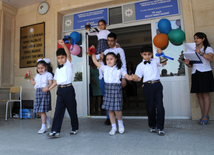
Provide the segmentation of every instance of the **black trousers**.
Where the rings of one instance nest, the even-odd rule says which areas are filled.
[[[66,107],[69,114],[71,121],[72,131],[77,130],[79,127],[77,113],[77,105],[75,97],[75,91],[72,85],[71,86],[60,88],[58,88],[57,93],[57,100],[54,117],[53,122],[52,130],[50,131],[55,131],[59,133],[61,129],[62,122],[64,117]]]
[[[165,111],[164,107],[163,106],[163,87],[161,83],[159,82],[157,83],[152,84],[148,83],[145,83],[143,89],[144,96],[146,104],[146,108],[148,116],[148,124],[150,128],[153,127],[157,127],[157,129],[164,129]]]

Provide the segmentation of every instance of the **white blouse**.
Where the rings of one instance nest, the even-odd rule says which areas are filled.
[[[48,85],[49,84],[49,80],[53,80],[53,75],[49,72],[45,71],[47,72],[42,73],[44,74],[39,74],[39,73],[36,75],[35,80],[36,84],[34,86],[35,89],[40,88],[42,88]]]
[[[114,67],[110,67],[106,65],[102,65],[100,68],[100,70],[104,72],[104,79],[105,83],[121,83],[121,80],[120,82],[121,77],[126,75],[127,73],[124,69],[120,68],[122,69],[118,69],[115,65]]]
[[[57,67],[55,71],[54,80],[58,81],[57,82],[57,85],[64,85],[72,83],[73,69],[73,63],[71,62],[67,59],[66,61],[60,69]]]
[[[199,64],[193,64],[192,73],[193,75],[196,71],[197,70],[201,72],[211,71],[212,69],[210,65],[210,61],[207,60],[203,57],[198,54],[200,57],[203,63]],[[214,54],[213,49],[211,47],[207,47],[205,51],[205,54],[211,53]],[[204,52],[204,47],[202,47],[200,51],[203,52]]]
[[[107,37],[110,32],[109,30],[100,30],[99,32],[95,32],[91,33],[92,32],[88,31],[88,35],[91,36],[95,36],[95,34],[98,38],[98,40],[102,39],[106,39],[107,41]]]
[[[100,69],[98,67],[99,73],[99,80],[101,80],[104,76],[104,72]],[[98,62],[102,64],[100,65],[104,65],[104,63],[103,62]]]
[[[160,63],[160,59],[156,58],[152,58],[154,59],[150,59],[150,65],[149,63],[145,64],[144,63],[145,60],[144,60],[139,64],[138,65],[135,72],[136,75],[141,78],[143,77],[143,82],[152,81],[158,80],[160,79],[160,75],[158,67],[162,67],[162,64]]]

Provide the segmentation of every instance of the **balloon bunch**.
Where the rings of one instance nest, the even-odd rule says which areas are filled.
[[[155,36],[153,40],[154,45],[159,48],[164,49],[168,46],[169,41],[174,45],[176,45],[177,46],[182,44],[185,39],[185,33],[180,29],[176,29],[172,30],[170,21],[167,19],[164,18],[162,19],[158,22],[158,28],[161,33]]]
[[[77,44],[80,40],[81,37],[79,33],[75,31],[71,33],[71,34],[64,37],[63,40],[66,45],[69,50],[70,48],[70,53],[73,55],[78,55],[76,56],[80,55],[81,48],[80,50],[80,48]],[[63,48],[62,46],[58,44],[58,48]]]

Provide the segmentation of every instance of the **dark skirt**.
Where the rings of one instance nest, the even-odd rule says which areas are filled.
[[[197,70],[196,71],[193,75],[192,73],[192,80],[191,93],[202,93],[213,92],[214,90],[214,80],[212,71],[202,72],[201,72]]]
[[[105,94],[103,98],[103,102],[102,109],[108,110],[111,111],[122,111],[122,88],[121,83],[105,83]]]
[[[96,54],[99,54],[103,52],[107,49],[109,49],[109,47],[106,39],[100,39],[99,41],[98,39],[97,49],[96,50]]]
[[[50,91],[46,92],[42,92],[42,89],[44,88],[37,88],[36,93],[36,95],[34,105],[34,109],[33,111],[34,113],[47,112],[51,110],[51,96]]]

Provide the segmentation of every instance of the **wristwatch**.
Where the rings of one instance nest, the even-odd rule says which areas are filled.
[[[203,57],[205,53],[203,52],[199,55]]]

